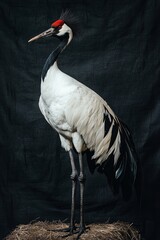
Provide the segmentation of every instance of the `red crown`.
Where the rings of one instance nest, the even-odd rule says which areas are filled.
[[[64,21],[59,19],[59,20],[56,21],[51,24],[51,27],[58,27],[63,25],[64,23]]]

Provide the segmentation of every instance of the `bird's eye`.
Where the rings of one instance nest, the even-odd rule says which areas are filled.
[[[61,29],[62,27],[60,24],[57,28],[57,29]]]
[[[59,31],[62,27],[61,25],[54,27],[55,31]]]

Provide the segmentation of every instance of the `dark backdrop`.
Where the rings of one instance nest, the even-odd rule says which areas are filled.
[[[127,123],[131,130],[142,166],[144,179],[142,186],[142,202],[141,207],[142,225],[147,239],[160,239],[159,214],[160,193],[159,192],[160,169],[159,130],[159,109],[160,105],[159,97],[160,51],[160,14],[159,1],[151,0],[142,1],[96,0],[20,0],[0,0],[0,7],[0,149],[0,232],[1,238],[4,236],[18,224],[27,223],[37,218],[41,220],[63,220],[69,217],[71,186],[69,176],[71,171],[68,156],[60,146],[60,142],[57,134],[47,123],[42,116],[38,107],[38,101],[40,93],[40,76],[42,67],[48,55],[58,44],[56,38],[31,44],[26,43],[29,38],[49,28],[51,23],[58,18],[62,9],[70,8],[74,14],[79,16],[81,25],[81,33],[79,38],[70,45],[59,59],[59,65],[62,70],[85,84],[100,94],[109,104],[123,121]],[[128,203],[122,201],[120,196],[113,196],[106,183],[106,179],[97,173],[92,176],[86,168],[87,177],[86,190],[86,222],[93,222],[122,220],[141,224],[136,201],[134,195]]]

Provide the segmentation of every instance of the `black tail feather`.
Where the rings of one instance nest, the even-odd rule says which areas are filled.
[[[125,162],[122,165],[126,167],[122,168],[118,168],[116,172],[120,174],[118,175],[120,180],[121,189],[124,199],[129,199],[131,195],[133,190],[133,186],[135,183],[135,181],[137,173],[137,163],[138,159],[134,144],[132,138],[132,137],[128,128],[123,122],[120,122],[121,136],[122,141],[121,144],[121,151],[122,159],[120,159],[121,162]]]
[[[121,145],[120,150],[121,154],[116,165],[114,165],[114,156],[112,153],[109,157],[100,167],[99,165],[98,171],[105,174],[107,176],[108,182],[112,189],[114,193],[119,193],[117,192],[121,191],[124,199],[127,200],[129,199],[132,193],[133,187],[133,186],[135,182],[137,171],[137,156],[133,141],[130,132],[127,127],[123,122],[120,122],[120,126]]]
[[[116,164],[115,165],[114,158],[114,153],[111,153],[108,158],[104,161],[102,165],[96,165],[96,159],[92,159],[94,152],[90,152],[88,149],[86,152],[88,165],[91,173],[93,173],[96,168],[98,172],[103,173],[107,176],[108,183],[110,186],[114,194],[116,194],[120,192],[122,193],[124,199],[127,200],[131,197],[133,188],[133,186],[135,183],[136,178],[137,174],[137,169],[138,159],[134,144],[132,138],[132,137],[128,128],[120,119],[118,124],[117,122],[117,126],[119,129],[121,141],[120,150],[120,155],[118,160]],[[115,135],[114,138],[115,140]]]
[[[94,155],[94,151],[90,151],[87,149],[85,153],[86,153],[87,161],[90,172],[93,174],[95,170],[96,166],[95,162],[96,161],[92,160],[92,156]]]

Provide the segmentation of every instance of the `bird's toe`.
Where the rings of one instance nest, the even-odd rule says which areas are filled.
[[[80,230],[76,232],[78,233],[76,240],[79,240],[81,236],[86,230],[87,229],[90,227],[80,226],[79,229]]]

